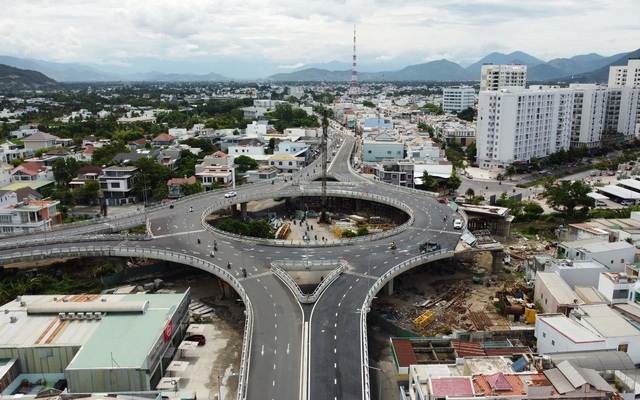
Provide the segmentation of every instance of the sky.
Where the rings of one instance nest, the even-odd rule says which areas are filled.
[[[358,70],[370,72],[401,69],[406,66],[444,59],[466,66],[493,52],[508,53],[522,51],[543,60],[592,53],[608,56],[640,49],[640,0],[277,0],[0,0],[0,54],[49,61],[92,65],[106,71],[203,73],[214,72],[232,78],[257,78],[333,61],[344,62],[344,69],[350,69],[353,51],[353,31],[356,26]]]

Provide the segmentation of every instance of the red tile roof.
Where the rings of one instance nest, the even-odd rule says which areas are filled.
[[[418,364],[418,361],[414,352],[413,347],[409,339],[392,339],[393,347],[399,367],[408,367],[413,364]]]
[[[431,379],[432,392],[435,398],[442,398],[474,396],[474,392],[473,385],[469,377],[448,377],[444,378],[437,378]]]

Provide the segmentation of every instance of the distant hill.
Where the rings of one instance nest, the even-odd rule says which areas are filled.
[[[148,73],[125,75],[120,78],[120,80],[131,81],[147,81],[170,82],[210,82],[215,81],[217,82],[228,81],[229,79],[219,74],[211,73],[205,75],[187,74],[179,74],[175,73],[171,74],[167,74],[153,71]]]
[[[479,73],[477,76],[463,68],[459,64],[443,59],[426,63],[409,66],[402,69],[396,72],[385,72],[385,79],[391,81],[454,81],[479,80]]]
[[[544,63],[544,61],[521,51],[517,51],[509,54],[494,52],[484,57],[478,61],[466,67],[465,69],[473,74],[478,81],[480,79],[482,66],[484,64],[494,64],[498,65],[503,64],[520,64],[529,66],[529,67]]]
[[[26,69],[40,72],[60,82],[88,82],[109,81],[122,80],[118,77],[80,64],[66,63],[58,63],[32,59],[25,59],[14,57],[0,55],[0,63],[17,68]]]
[[[457,64],[446,60],[439,60],[426,63],[409,66],[397,71],[390,71],[370,73],[366,72],[358,72],[358,81],[369,81],[456,81],[475,80],[474,76]],[[331,71],[324,69],[310,68],[304,70],[287,73],[276,74],[268,77],[267,79],[275,81],[311,81],[346,82],[351,80],[351,70],[339,71]]]
[[[53,88],[59,84],[56,81],[39,72],[30,70],[16,68],[8,65],[0,64],[0,90],[4,91],[11,90],[31,90]]]
[[[559,58],[551,60],[545,64],[539,64],[528,70],[528,79],[540,81],[556,79],[588,72],[596,70],[608,65],[618,59],[626,55],[626,53],[617,54],[609,57],[604,57],[594,53],[576,56],[570,58]]]
[[[627,65],[629,58],[640,58],[640,48],[632,52],[627,53],[611,62],[608,64],[590,72],[579,74],[575,74],[572,76],[568,76],[564,77],[563,81],[575,83],[606,83],[608,80],[610,66],[616,66]]]

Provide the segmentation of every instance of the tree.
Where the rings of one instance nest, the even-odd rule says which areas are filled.
[[[83,164],[79,162],[75,158],[67,157],[63,157],[56,160],[51,168],[53,172],[53,178],[58,182],[64,182],[65,185],[68,185],[70,181],[77,176],[78,170]]]
[[[475,192],[472,188],[468,188],[465,193],[466,196],[470,199],[474,197],[475,196]]]
[[[471,163],[475,163],[476,162],[477,152],[477,146],[475,141],[474,141],[467,146],[466,150],[466,154],[467,158]]]
[[[425,170],[423,173],[422,180],[422,185],[424,190],[429,191],[436,192],[439,186],[439,185],[436,179],[432,177],[427,173],[429,172]]]
[[[249,170],[256,169],[258,166],[258,162],[254,159],[250,157],[243,155],[239,155],[241,156],[236,157],[234,161],[238,166],[239,172],[243,173]]]
[[[465,120],[471,122],[473,121],[475,116],[476,116],[476,110],[472,107],[468,107],[468,108],[457,113],[457,117],[460,119]]]
[[[448,179],[447,184],[448,188],[452,191],[455,191],[461,186],[462,182],[461,178],[454,172],[452,172],[452,174]]]
[[[587,195],[592,189],[581,181],[576,181],[572,182],[568,181],[561,181],[559,184],[550,186],[544,191],[547,199],[547,204],[557,211],[563,212],[569,217],[574,216],[576,208],[580,206],[589,207],[593,207],[595,204],[595,199]]]
[[[167,182],[172,176],[171,170],[165,166],[157,163],[155,159],[143,158],[133,164],[138,168],[134,176],[133,191],[137,198],[146,201],[152,199],[159,200],[167,196],[168,192]]]
[[[370,108],[374,108],[376,107],[374,103],[368,100],[364,100],[362,103],[363,106],[366,107]]]
[[[597,169],[601,171],[611,169],[612,165],[612,163],[606,159],[603,156],[599,158],[597,162],[593,165],[595,169]]]
[[[72,191],[76,202],[76,203],[89,205],[91,206],[97,204],[100,198],[100,186],[98,180],[88,180],[85,184],[78,188]]]
[[[508,175],[510,182],[512,179],[513,175],[517,174],[516,173],[516,170],[514,166],[513,165],[510,165],[506,168],[505,173],[507,177]]]
[[[192,184],[187,184],[187,183],[180,185],[180,193],[183,195],[187,196],[199,193],[204,191],[204,188],[200,182],[196,182]]]

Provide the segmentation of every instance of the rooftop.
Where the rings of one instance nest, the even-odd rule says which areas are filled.
[[[597,334],[591,331],[576,321],[568,318],[562,314],[538,314],[537,318],[537,322],[544,323],[573,342],[577,344],[601,342],[605,342],[603,338]]]
[[[539,281],[546,286],[558,302],[560,305],[567,304],[577,304],[581,302],[576,294],[560,276],[555,272],[537,272],[536,276],[536,280]]]

